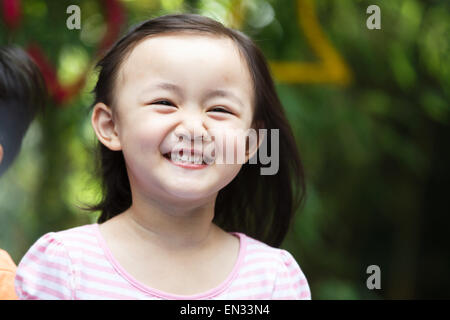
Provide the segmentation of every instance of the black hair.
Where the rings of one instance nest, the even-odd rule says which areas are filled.
[[[97,83],[93,91],[95,95],[92,107],[101,102],[114,109],[114,86],[122,63],[140,41],[152,36],[172,32],[192,32],[230,38],[237,45],[247,64],[253,81],[254,97],[254,106],[253,129],[279,129],[279,169],[276,175],[260,175],[262,165],[245,163],[233,181],[219,191],[216,201],[213,222],[226,231],[236,231],[245,233],[272,246],[279,247],[287,233],[295,212],[300,207],[305,195],[304,171],[295,139],[278,96],[266,61],[260,49],[242,32],[228,28],[213,19],[196,14],[172,14],[158,17],[145,21],[132,29],[112,46],[106,54],[96,65],[100,72]],[[99,142],[98,146],[99,168],[103,191],[103,198],[98,204],[88,207],[89,210],[102,212],[97,222],[103,222],[127,210],[132,204],[131,191],[124,158],[122,151],[112,151]],[[270,139],[268,139],[268,150],[271,150]]]
[[[44,108],[46,97],[45,83],[37,65],[33,61],[23,49],[11,45],[6,47],[0,47],[0,144],[3,148],[3,159],[0,164],[0,175],[5,172],[12,163],[20,150],[23,138],[30,124],[39,110]]]

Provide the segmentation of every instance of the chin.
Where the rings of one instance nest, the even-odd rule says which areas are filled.
[[[211,194],[215,192],[211,192],[211,188],[184,188],[182,189],[178,187],[169,189],[169,194],[179,199],[192,200],[202,199],[207,197],[211,195]]]

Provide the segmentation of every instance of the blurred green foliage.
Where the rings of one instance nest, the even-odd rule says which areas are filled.
[[[449,42],[450,20],[450,2],[408,0],[388,1],[316,0],[317,13],[324,32],[348,64],[355,78],[349,86],[275,83],[296,136],[307,174],[307,198],[283,246],[295,256],[310,282],[313,299],[377,299],[448,298],[450,255],[447,244],[449,174],[450,155],[448,145],[450,117],[450,57]],[[46,232],[60,230],[96,221],[96,214],[82,212],[76,205],[90,203],[100,199],[99,186],[94,174],[94,135],[90,123],[89,107],[97,74],[91,72],[86,86],[78,97],[64,106],[48,105],[46,112],[33,123],[24,141],[21,153],[13,167],[0,179],[0,247],[8,250],[17,263],[33,242]],[[99,1],[79,1],[82,13],[82,30],[66,29],[66,9],[73,1],[49,1],[23,0],[23,16],[21,28],[12,33],[0,21],[0,44],[12,43],[24,46],[31,42],[39,43],[55,66],[61,83],[72,83],[90,62],[105,28],[105,21]],[[294,0],[247,0],[248,9],[242,30],[251,36],[269,60],[285,60],[314,61],[315,57],[298,27]],[[225,22],[232,0],[184,0],[136,1],[121,1],[127,13],[127,26],[161,14],[195,10]],[[368,290],[366,268],[373,264],[380,266],[382,274],[382,290]],[[375,3],[381,8],[381,30],[368,30],[366,8]]]

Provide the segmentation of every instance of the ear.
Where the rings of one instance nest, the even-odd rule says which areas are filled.
[[[116,128],[116,124],[114,121],[112,110],[108,106],[103,103],[97,103],[94,107],[91,119],[91,123],[97,137],[100,142],[108,148],[113,151],[118,151],[122,149],[119,137]]]
[[[2,145],[0,143],[0,165],[3,159],[3,155],[4,153]]]

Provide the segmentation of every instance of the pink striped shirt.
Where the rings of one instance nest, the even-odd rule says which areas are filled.
[[[309,286],[304,274],[291,254],[285,250],[271,247],[242,233],[231,232],[241,240],[238,258],[230,274],[219,286],[205,292],[193,295],[178,295],[165,292],[147,286],[133,278],[114,258],[99,230],[98,224],[91,224],[59,232],[48,233],[38,239],[28,251],[19,264],[15,280],[15,288],[19,299],[180,299],[218,299],[222,300],[259,299],[311,299]]]

